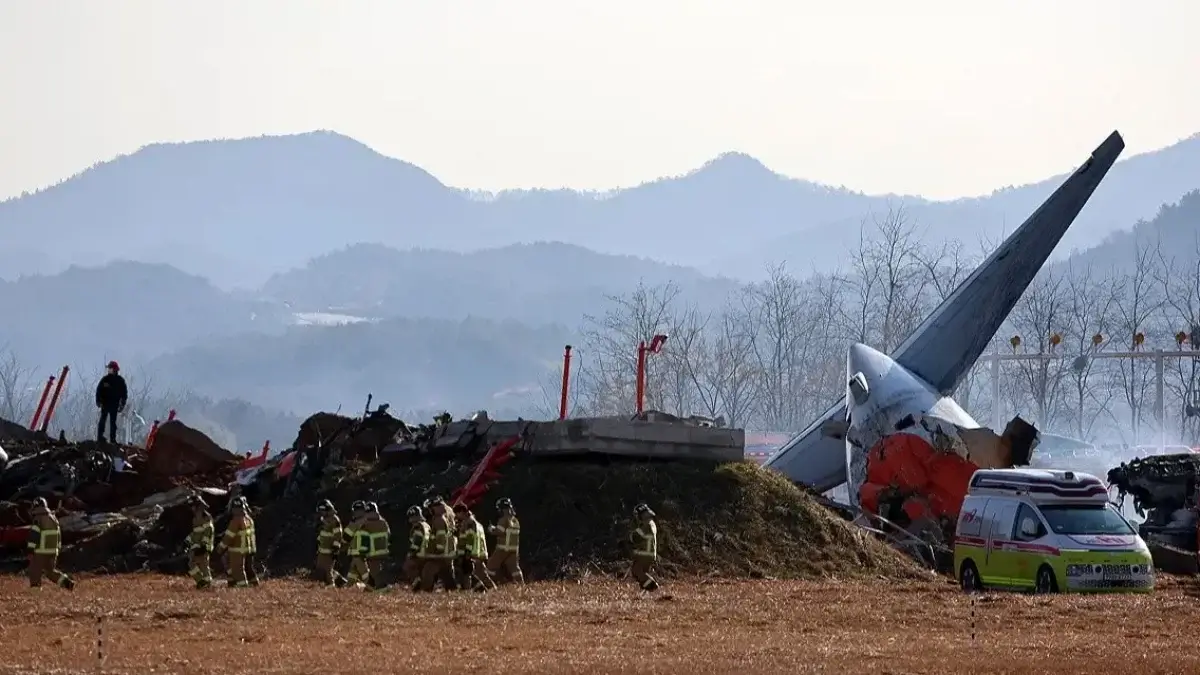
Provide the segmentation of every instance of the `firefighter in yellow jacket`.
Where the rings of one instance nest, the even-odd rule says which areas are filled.
[[[420,506],[414,505],[409,508],[407,512],[408,521],[410,526],[408,550],[402,568],[405,579],[410,585],[413,590],[417,590],[421,581],[422,568],[428,555],[428,549],[431,542],[431,527],[425,519]]]
[[[334,506],[329,500],[325,500],[316,508],[319,520],[317,536],[316,577],[328,585],[338,585],[342,579],[335,569],[335,563],[342,544],[343,530],[341,522]]]
[[[30,587],[40,588],[43,576],[70,591],[76,586],[74,580],[66,574],[58,570],[56,566],[58,556],[61,549],[61,531],[58,520],[49,508],[45,498],[35,498],[30,512],[34,522],[30,528],[27,546],[29,554],[28,576]]]
[[[202,499],[197,496],[193,496],[188,500],[192,510],[192,528],[186,540],[190,564],[189,569],[189,575],[195,580],[197,590],[210,587],[213,579],[210,564],[210,558],[214,549],[215,532],[213,519]]]
[[[249,516],[249,507],[244,497],[237,497],[232,504],[230,521],[217,548],[218,553],[229,551],[226,566],[229,577],[228,582],[229,587],[245,587],[251,584],[247,579],[246,563],[254,548],[252,541],[254,536],[253,523]]]
[[[360,538],[360,549],[364,550],[365,563],[368,570],[367,588],[377,590],[387,587],[383,582],[383,564],[390,552],[390,526],[380,513],[377,502],[367,502],[366,515],[361,526],[357,531]]]
[[[630,573],[644,591],[656,591],[659,587],[658,583],[649,573],[657,559],[657,528],[654,520],[655,514],[646,503],[641,503],[636,506],[634,510],[635,521],[633,530],[630,535],[630,540],[633,545],[633,556]]]
[[[258,586],[260,581],[258,576],[256,567],[257,559],[257,542],[255,524],[249,505],[245,497],[239,497],[244,510],[245,518],[248,528],[248,533],[247,538],[249,550],[246,556],[245,566],[247,583],[252,586]]]
[[[488,558],[488,552],[485,528],[465,506],[461,508],[461,519],[458,526],[458,558],[463,561],[460,574],[459,587],[464,590],[470,589],[481,591],[496,589],[496,585],[486,571],[486,562]]]
[[[500,515],[497,524],[489,527],[488,531],[496,536],[496,546],[487,561],[487,571],[494,576],[502,572],[502,580],[524,583],[523,574],[519,565],[520,524],[511,500],[504,497],[495,503]]]
[[[344,529],[344,537],[348,544],[347,551],[349,558],[349,566],[346,578],[346,583],[357,588],[364,588],[369,572],[364,557],[367,551],[361,546],[362,540],[360,536],[360,531],[366,520],[367,504],[364,500],[356,500],[351,507],[351,520]]]
[[[453,543],[450,526],[451,520],[447,516],[446,504],[439,496],[429,500],[432,513],[431,524],[431,543],[422,570],[420,591],[433,591],[437,581],[441,580],[446,590],[453,590],[455,586],[453,564],[456,553]]]

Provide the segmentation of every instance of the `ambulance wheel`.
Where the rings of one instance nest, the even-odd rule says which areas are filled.
[[[1044,565],[1039,568],[1036,578],[1035,587],[1035,593],[1057,593],[1059,590],[1054,572],[1049,565]]]
[[[962,589],[964,593],[971,593],[983,591],[983,586],[976,566],[971,560],[965,560],[961,566],[959,576]]]

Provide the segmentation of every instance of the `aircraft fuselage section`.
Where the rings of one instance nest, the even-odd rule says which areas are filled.
[[[891,357],[859,342],[847,350],[847,395],[848,412],[846,442],[846,462],[850,501],[857,506],[859,500],[859,491],[865,479],[868,452],[894,433],[908,433],[927,438],[932,443],[934,439],[930,437],[943,422],[950,426],[972,429],[980,425],[951,398],[940,394],[928,383],[904,368]],[[921,424],[928,417],[930,422]]]

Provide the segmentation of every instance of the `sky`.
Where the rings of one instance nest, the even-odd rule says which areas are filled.
[[[1115,128],[1124,133],[1128,155],[1164,147],[1200,131],[1200,43],[1194,41],[1200,6],[1195,0],[1007,0],[1003,2],[923,0],[735,0],[503,0],[204,0],[60,0],[2,0],[0,18],[0,198],[35,189],[148,143],[332,130],[354,137],[382,153],[415,163],[450,185],[487,190],[534,187],[613,188],[689,171],[725,151],[745,151],[779,173],[875,193],[918,194],[936,199],[981,194],[1003,186],[1032,182],[1066,171]]]

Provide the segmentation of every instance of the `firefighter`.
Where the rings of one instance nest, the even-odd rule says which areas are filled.
[[[197,496],[193,496],[188,500],[192,510],[192,528],[186,540],[186,544],[189,552],[190,567],[188,573],[195,580],[197,590],[210,587],[213,579],[210,564],[210,557],[214,548],[215,531],[213,519],[202,499]]]
[[[244,497],[239,497],[232,502],[231,517],[220,543],[217,548],[218,553],[228,552],[226,567],[229,578],[227,583],[231,587],[245,587],[249,585],[246,570],[246,560],[251,552],[251,538],[253,534],[252,523],[248,516],[249,507]]]
[[[258,586],[260,581],[256,571],[257,551],[257,542],[255,524],[252,514],[247,501],[244,497],[240,497],[244,511],[248,529],[247,542],[248,540],[249,550],[246,556],[245,564],[247,583],[252,586]]]
[[[30,587],[40,588],[43,575],[67,590],[73,590],[76,584],[72,578],[57,569],[56,565],[61,546],[61,530],[57,519],[44,498],[39,497],[35,499],[30,513],[34,521],[30,528],[27,547],[29,554],[28,576]]]
[[[455,554],[452,567],[459,590],[469,590],[471,585],[469,581],[471,577],[470,561],[462,529],[468,510],[464,504],[458,502],[451,511],[454,518],[454,525],[455,539],[453,543]]]
[[[458,553],[462,563],[459,582],[460,588],[481,591],[496,589],[496,585],[486,571],[486,563],[488,555],[485,529],[470,510],[462,506],[459,524]]]
[[[124,410],[127,402],[128,394],[127,384],[119,372],[119,364],[115,361],[110,361],[106,367],[106,373],[98,382],[95,394],[96,407],[100,409],[100,417],[97,428],[97,441],[101,444],[105,443],[104,428],[107,420],[110,439],[113,444],[117,444],[117,415]]]
[[[451,574],[457,579],[456,565],[458,553],[458,518],[454,509],[447,506],[443,506],[443,512],[447,522],[447,556],[450,562]]]
[[[487,530],[496,536],[496,546],[487,561],[487,570],[493,577],[502,572],[503,580],[524,583],[523,574],[519,565],[519,549],[520,525],[510,498],[502,498],[496,502],[496,507],[500,514],[497,524],[490,526]]]
[[[634,547],[630,573],[644,591],[656,591],[659,587],[657,581],[650,576],[649,572],[657,560],[657,528],[654,520],[655,514],[646,503],[641,503],[636,506],[634,510],[635,521],[633,530],[630,535],[630,540]]]
[[[378,590],[387,587],[382,581],[382,573],[383,563],[390,551],[390,526],[380,513],[377,502],[368,502],[367,506],[366,515],[359,530],[360,548],[365,550],[365,561],[368,572],[367,589]]]
[[[450,520],[446,514],[447,510],[444,502],[439,496],[428,501],[433,515],[431,525],[431,543],[422,570],[420,591],[433,591],[437,581],[441,580],[446,590],[453,590],[455,586],[452,564],[457,551],[451,547]]]
[[[427,556],[431,537],[431,529],[425,518],[420,506],[414,505],[409,508],[407,512],[408,521],[410,525],[409,546],[402,568],[405,580],[409,583],[413,590],[417,590],[421,579],[422,567]]]
[[[346,580],[346,584],[357,588],[364,588],[366,579],[368,575],[368,569],[363,558],[366,552],[361,545],[360,531],[364,524],[367,508],[366,501],[358,500],[351,505],[351,520],[344,530],[344,538],[348,542],[347,551],[349,558],[349,566]]]
[[[316,509],[319,519],[317,539],[316,574],[317,578],[329,585],[339,585],[341,578],[335,569],[335,562],[342,545],[343,529],[334,505],[328,500],[324,500]]]

